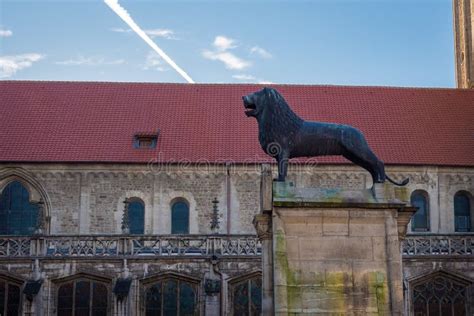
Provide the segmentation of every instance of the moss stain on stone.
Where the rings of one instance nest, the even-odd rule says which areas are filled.
[[[324,281],[313,287],[305,287],[305,291],[312,291],[326,300],[325,304],[330,311],[339,312],[345,311],[349,304],[346,300],[351,291],[350,275],[346,272],[335,271],[326,273],[323,278],[322,274],[314,274],[314,280]],[[286,249],[286,242],[284,232],[278,229],[275,234],[276,238],[275,251],[277,263],[281,270],[281,272],[286,279],[286,294],[288,311],[294,311],[302,308],[301,298],[302,294],[301,292],[302,286],[299,281],[298,272],[290,269]],[[386,276],[384,272],[374,271],[367,274],[368,289],[369,291],[368,295],[375,298],[376,306],[370,306],[376,309],[378,315],[385,315],[387,300],[387,294],[388,288]]]
[[[287,298],[287,303],[288,311],[300,307],[298,303],[301,299],[300,289],[296,281],[296,271],[292,271],[289,266],[288,261],[286,249],[286,243],[284,234],[280,229],[276,233],[276,258],[279,266],[282,270],[282,272],[286,278]]]
[[[395,197],[399,200],[405,202],[409,202],[409,193],[407,188],[405,187],[396,187],[395,189],[394,187]]]
[[[332,311],[345,311],[347,306],[345,298],[347,298],[345,294],[350,290],[345,286],[350,276],[345,272],[331,272],[326,274],[325,284],[325,288],[327,295],[327,299],[330,303],[328,307],[330,307]]]
[[[315,274],[315,279],[319,279],[319,286],[310,288],[306,287],[305,290],[316,293],[327,300],[329,309],[333,311],[344,311],[347,306],[345,299],[346,297],[345,293],[350,290],[346,286],[350,277],[346,272],[330,272],[332,273],[321,274]],[[286,242],[284,233],[280,229],[276,233],[276,244],[275,251],[277,263],[286,279],[287,299],[287,306],[289,311],[302,308],[301,303],[301,285],[298,277],[297,279],[298,272],[292,270],[289,266],[286,248]]]
[[[375,295],[376,297],[378,315],[385,315],[387,294],[388,287],[385,274],[383,272],[376,271],[368,273],[368,277],[369,295]]]

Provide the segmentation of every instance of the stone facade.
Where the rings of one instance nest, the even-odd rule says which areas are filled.
[[[228,168],[224,165],[155,167],[146,165],[78,165],[56,164],[2,164],[0,187],[16,174],[22,176],[27,173],[26,185],[31,178],[40,187],[43,195],[47,195],[47,214],[51,219],[50,234],[75,234],[79,233],[104,234],[121,233],[120,224],[124,208],[123,201],[126,197],[138,197],[145,202],[145,234],[170,234],[170,218],[169,211],[170,203],[176,198],[184,198],[190,203],[190,233],[199,234],[212,233],[209,226],[213,197],[218,199],[223,225],[220,225],[220,233],[233,233],[254,234],[252,219],[259,211],[259,201],[260,171],[258,165],[234,165]],[[422,190],[428,192],[430,209],[430,233],[454,233],[454,221],[453,198],[455,193],[459,191],[474,192],[474,170],[470,168],[422,167],[388,167],[388,173],[395,179],[410,178],[407,195],[401,198],[409,201],[411,191]],[[368,173],[357,167],[345,166],[313,166],[291,165],[288,179],[300,187],[306,187],[358,189],[370,188],[372,184]]]
[[[159,236],[170,236],[171,223],[170,206],[175,199],[184,199],[189,203],[190,236],[206,236],[211,233],[210,225],[213,198],[217,198],[221,221],[219,232],[224,239],[235,234],[256,235],[252,220],[261,211],[260,196],[261,168],[260,164],[234,165],[189,165],[62,164],[2,163],[0,170],[0,191],[13,179],[21,182],[29,189],[31,201],[44,201],[46,223],[45,228],[46,238],[17,247],[15,255],[6,252],[6,245],[19,245],[18,240],[2,239],[0,247],[0,272],[4,277],[23,281],[41,278],[44,284],[32,304],[25,298],[22,303],[24,314],[54,315],[57,286],[65,279],[84,276],[103,280],[110,288],[110,315],[136,315],[143,312],[143,285],[150,279],[165,275],[199,280],[200,314],[232,314],[232,287],[235,282],[264,274],[259,253],[232,252],[220,253],[216,262],[213,253],[204,251],[205,255],[193,258],[176,252],[172,259],[155,253],[153,259],[147,259],[145,254],[115,254],[111,256],[94,255],[77,258],[70,256],[52,256],[47,249],[53,249],[60,241],[71,246],[75,241],[64,242],[71,235],[76,239],[120,238],[125,198],[138,197],[145,203],[145,237],[135,242],[154,243]],[[387,171],[394,179],[411,178],[406,191],[396,191],[397,196],[408,202],[412,191],[423,190],[428,192],[430,231],[423,234],[454,234],[454,219],[453,198],[455,193],[462,190],[474,194],[474,170],[470,168],[458,168],[419,166],[388,166]],[[356,166],[340,165],[307,165],[291,164],[288,179],[298,187],[341,188],[349,190],[367,189],[372,186],[370,175]],[[404,281],[409,283],[432,272],[453,271],[470,281],[473,269],[471,253],[448,260],[434,256],[423,258],[408,255],[404,257]],[[133,279],[131,289],[125,302],[120,301],[111,293],[115,282],[125,274]],[[205,294],[205,278],[219,280],[222,288],[218,294]],[[30,249],[50,245],[42,252],[22,252],[25,245]],[[129,245],[135,243],[131,238],[124,236]],[[89,240],[78,243],[84,249]],[[271,166],[276,176],[276,166]]]
[[[245,277],[260,273],[259,261],[251,258],[222,259],[214,263],[208,258],[190,260],[185,258],[167,259],[131,260],[103,259],[99,260],[83,259],[51,260],[42,260],[38,268],[43,282],[40,292],[36,295],[32,303],[25,299],[23,301],[23,315],[57,315],[57,299],[58,285],[68,280],[76,278],[83,278],[102,281],[108,284],[108,297],[104,298],[108,300],[108,315],[144,315],[144,297],[143,284],[152,279],[169,275],[177,279],[184,278],[194,278],[201,281],[208,279],[217,279],[221,284],[221,288],[226,290],[218,294],[208,294],[203,284],[198,288],[198,308],[201,315],[216,315],[220,313],[223,305],[222,314],[231,314],[230,303],[231,298],[228,292],[234,279]],[[31,260],[17,260],[13,263],[1,260],[0,278],[7,278],[13,276],[21,281],[30,280],[35,267]],[[130,291],[125,300],[121,301],[112,293],[113,286],[117,279],[124,276],[133,278]],[[226,305],[228,310],[223,309]]]
[[[219,209],[222,216],[221,233],[255,233],[251,222],[259,207],[259,185],[260,177],[257,169],[251,168],[228,172],[225,166],[190,167],[168,166],[166,171],[162,171],[153,166],[101,165],[82,166],[62,165],[4,165],[4,170],[9,170],[9,174],[20,173],[27,173],[41,185],[47,195],[51,205],[47,210],[51,220],[51,234],[75,234],[79,233],[104,234],[121,233],[120,224],[124,207],[123,200],[128,197],[137,197],[144,201],[145,207],[145,234],[170,234],[170,219],[169,208],[172,201],[177,198],[182,198],[189,202],[190,210],[190,234],[206,234],[211,233],[209,226],[213,197],[219,200]],[[6,182],[9,176],[4,176]]]

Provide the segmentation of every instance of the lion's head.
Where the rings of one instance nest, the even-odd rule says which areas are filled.
[[[258,119],[262,116],[268,112],[273,112],[272,109],[280,99],[286,104],[281,95],[274,89],[265,87],[261,90],[242,97],[244,105],[244,107],[248,110],[244,112],[248,116],[254,117]]]
[[[250,117],[255,117],[259,124],[259,136],[262,147],[266,146],[266,143],[271,142],[282,137],[285,134],[291,133],[297,130],[301,125],[303,120],[300,118],[292,111],[287,103],[277,90],[265,87],[261,90],[251,94],[242,97],[244,106],[246,110],[245,114]]]
[[[264,106],[260,100],[262,100],[265,93],[266,88],[265,88],[257,92],[253,93],[252,93],[242,97],[243,103],[246,110],[245,113],[248,117],[253,116],[251,117],[256,117],[256,118],[262,114],[263,110],[263,106]]]

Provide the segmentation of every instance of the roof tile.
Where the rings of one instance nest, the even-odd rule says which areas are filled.
[[[262,85],[226,84],[193,84],[69,82],[0,81],[0,161],[61,162],[101,162],[146,163],[150,161],[177,162],[181,161],[200,162],[257,162],[270,161],[260,148],[256,121],[245,116],[240,96],[262,89]],[[353,125],[362,131],[376,154],[388,164],[474,166],[474,90],[376,87],[273,85],[282,94],[296,113],[307,120],[332,122]],[[157,148],[144,150],[133,148],[133,136],[140,132],[160,130]],[[348,163],[341,157],[318,157],[320,163]]]

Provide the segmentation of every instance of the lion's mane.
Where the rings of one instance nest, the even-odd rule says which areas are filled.
[[[264,112],[259,121],[259,141],[264,151],[268,152],[268,147],[272,144],[277,144],[282,148],[287,146],[290,139],[294,138],[296,134],[303,124],[303,120],[293,112],[283,97],[275,90],[270,90],[270,92],[259,98],[258,102],[260,102]]]

